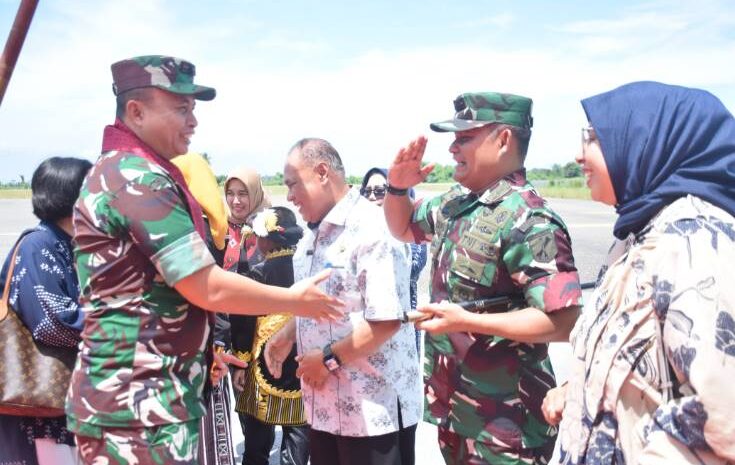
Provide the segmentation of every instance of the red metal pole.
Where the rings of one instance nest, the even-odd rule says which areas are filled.
[[[0,106],[4,96],[27,33],[39,0],[21,0],[20,5],[0,59]]]

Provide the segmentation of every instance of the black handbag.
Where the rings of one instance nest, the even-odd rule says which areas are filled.
[[[77,351],[73,349],[55,347],[35,342],[31,333],[20,319],[15,311],[11,311],[8,301],[10,287],[17,252],[23,238],[16,245],[11,258],[0,305],[0,414],[20,416],[47,417],[55,417],[64,415],[64,404]]]

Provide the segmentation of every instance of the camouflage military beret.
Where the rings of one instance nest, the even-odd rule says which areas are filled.
[[[526,97],[510,94],[491,92],[480,92],[476,93],[463,93],[454,100],[455,115],[453,119],[430,124],[431,129],[437,132],[450,132],[461,131],[481,127],[491,123],[501,123],[528,129],[533,126],[533,119],[531,115],[532,105],[532,100]]]
[[[195,74],[195,67],[192,63],[178,58],[158,55],[136,57],[120,61],[111,65],[113,80],[113,93],[117,95],[132,89],[146,87],[156,87],[177,94],[192,95],[199,100],[212,100],[216,94],[215,88],[195,85],[193,81]]]

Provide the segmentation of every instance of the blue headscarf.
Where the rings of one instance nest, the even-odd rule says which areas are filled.
[[[365,188],[371,176],[375,174],[381,174],[387,181],[388,169],[378,167],[374,167],[369,169],[362,179],[361,190]]]
[[[691,194],[700,197],[735,216],[735,120],[732,115],[716,97],[706,91],[652,82],[635,82],[583,100],[582,105],[599,140],[618,203],[616,207],[619,217],[614,226],[614,235],[622,239],[632,232],[637,233],[663,208],[678,198]]]
[[[378,167],[374,167],[369,169],[363,178],[361,186],[361,192],[366,186],[371,176],[375,174],[381,174],[387,181],[388,173],[388,169]],[[415,199],[415,191],[413,188],[409,188],[408,194],[411,199]]]

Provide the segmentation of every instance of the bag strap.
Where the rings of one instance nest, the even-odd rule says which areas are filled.
[[[677,397],[675,389],[679,387],[674,384],[675,377],[671,371],[672,369],[666,356],[665,344],[663,337],[663,322],[659,322],[657,318],[656,322],[657,332],[656,337],[657,341],[656,346],[656,353],[660,374],[660,384],[659,389],[663,398],[662,405]]]
[[[15,264],[17,253],[21,244],[25,238],[24,234],[19,240],[15,246],[9,265],[5,283],[2,296],[0,300],[0,321],[3,321],[6,317],[8,313],[9,307],[8,302],[10,286],[12,280]]]

